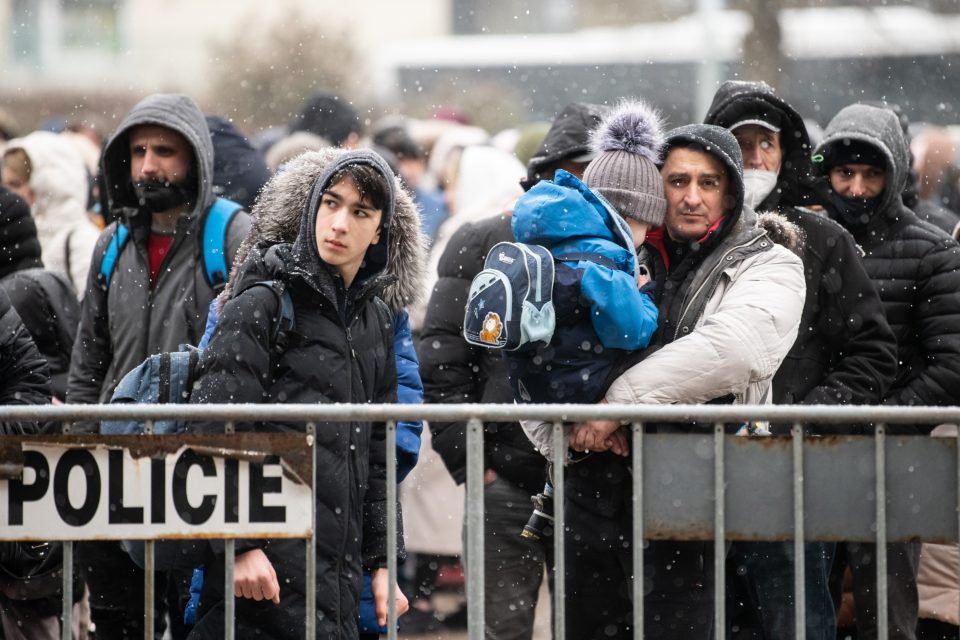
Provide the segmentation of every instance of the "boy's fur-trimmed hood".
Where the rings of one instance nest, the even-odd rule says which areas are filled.
[[[329,164],[346,151],[335,148],[304,153],[288,163],[284,171],[275,175],[264,187],[252,211],[252,225],[249,233],[236,253],[229,281],[219,299],[220,308],[232,296],[240,267],[257,244],[264,242],[272,244],[295,241],[300,230],[302,215],[315,182],[324,172]],[[419,213],[408,191],[396,179],[394,212],[391,220],[390,247],[384,274],[395,276],[395,281],[385,289],[382,297],[394,313],[417,303],[423,291],[427,250],[427,241],[421,230]]]

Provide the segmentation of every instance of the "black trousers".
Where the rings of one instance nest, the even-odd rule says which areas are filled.
[[[588,640],[629,639],[633,638],[633,612],[631,514],[626,508],[616,517],[606,517],[592,512],[568,499],[566,503],[566,625],[568,637]],[[649,541],[644,550],[644,639],[713,639],[713,561],[712,542]]]

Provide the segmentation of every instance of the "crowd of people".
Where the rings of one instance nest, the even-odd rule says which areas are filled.
[[[109,403],[124,376],[151,355],[202,345],[189,403],[421,403],[601,402],[623,404],[856,404],[926,406],[955,404],[960,382],[960,148],[946,128],[913,126],[895,104],[858,102],[839,111],[822,129],[764,83],[733,80],[721,84],[703,121],[668,128],[653,96],[634,96],[615,105],[570,103],[547,122],[490,133],[450,111],[424,120],[391,116],[366,127],[351,103],[328,92],[310,96],[288,125],[251,137],[183,95],[147,95],[109,133],[63,122],[32,132],[0,131],[0,403]],[[631,547],[632,490],[628,431],[617,421],[590,421],[567,426],[566,575],[554,577],[550,531],[522,536],[535,494],[551,496],[551,424],[494,422],[484,424],[485,620],[488,639],[531,638],[541,583],[565,580],[567,635],[572,638],[633,638],[633,600],[643,597],[647,638],[711,638],[714,627],[712,543],[650,540],[638,551]],[[459,556],[466,465],[466,422],[399,423],[396,453],[386,451],[386,426],[371,422],[325,423],[317,428],[317,637],[370,638],[384,634],[390,597],[411,629],[441,633],[455,623],[434,611],[428,575],[444,557]],[[877,638],[876,553],[887,553],[888,637],[909,640],[958,638],[960,595],[953,545],[809,542],[805,554],[805,625],[808,638]],[[237,637],[301,638],[306,610],[303,544],[280,540],[237,541],[234,593],[224,592],[224,545],[204,541],[186,561],[156,572],[155,629],[175,639],[223,637],[226,598],[235,596]],[[546,246],[554,258],[556,329],[534,347],[505,356],[464,336],[464,310],[493,246],[515,241]],[[735,541],[728,546],[726,566],[728,637],[774,640],[794,637],[793,543]],[[118,542],[80,543],[75,562],[73,638],[143,638],[144,571]],[[61,598],[58,581],[36,581],[63,564],[57,544],[0,544],[0,639],[59,639]],[[409,554],[402,588],[387,583],[387,455],[397,455],[403,509],[396,508],[401,561]],[[644,555],[646,592],[632,594],[633,553]],[[296,431],[302,424],[237,423],[237,431]],[[783,424],[740,425],[745,437],[787,433]],[[34,433],[60,426],[3,422],[2,434]],[[830,433],[870,434],[869,425],[847,425]],[[689,432],[694,425],[653,424],[650,430]],[[188,431],[221,432],[222,423],[195,423]],[[902,433],[929,435],[927,425],[909,425]]]

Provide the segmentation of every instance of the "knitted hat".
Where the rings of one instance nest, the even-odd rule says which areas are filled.
[[[326,139],[336,146],[340,146],[352,133],[360,134],[362,130],[361,120],[357,112],[346,99],[332,93],[318,92],[307,99],[302,109],[292,120],[289,127],[291,133],[302,131],[307,131]]]
[[[657,166],[664,140],[660,116],[653,108],[638,100],[625,100],[603,118],[598,128],[591,132],[591,147],[597,154],[585,170],[584,183],[607,200],[623,216],[658,227],[663,224],[667,206],[661,177]]]

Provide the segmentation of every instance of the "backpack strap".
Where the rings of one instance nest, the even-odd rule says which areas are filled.
[[[98,276],[101,287],[105,291],[109,288],[112,276],[116,268],[116,264],[120,254],[125,246],[129,236],[129,229],[125,224],[118,222],[113,236],[107,244],[106,249],[100,261],[99,275]]]
[[[586,261],[593,262],[612,270],[618,269],[613,260],[599,253],[589,252],[574,252],[576,253],[565,254],[561,256],[554,256],[557,261]]]
[[[279,280],[269,280],[252,283],[247,289],[256,286],[263,286],[269,288],[277,296],[279,304],[279,316],[274,325],[271,339],[276,349],[282,352],[286,347],[286,336],[295,327],[295,317],[293,301],[283,282]]]
[[[227,230],[234,217],[242,208],[240,204],[224,198],[217,198],[205,217],[202,235],[202,251],[205,275],[208,283],[215,291],[219,291],[225,286],[229,273],[226,254],[226,240]]]

